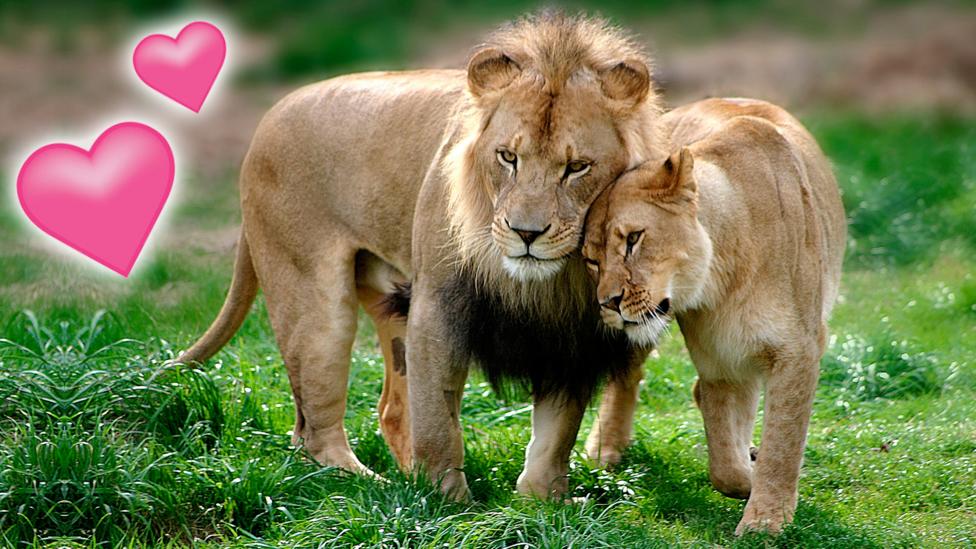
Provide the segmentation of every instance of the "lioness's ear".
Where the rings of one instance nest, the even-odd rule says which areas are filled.
[[[691,153],[686,147],[666,158],[662,164],[648,162],[637,169],[635,177],[640,177],[641,187],[649,192],[652,199],[662,202],[676,203],[690,202],[694,204],[697,200],[697,184],[693,175],[694,160]]]
[[[486,47],[475,53],[471,58],[468,64],[467,70],[468,86],[471,93],[476,97],[482,97],[484,94],[502,89],[509,85],[522,70],[512,59],[496,48]]]
[[[616,64],[607,69],[600,71],[599,76],[603,93],[612,100],[623,102],[631,106],[635,106],[641,103],[647,96],[650,90],[650,71],[646,64],[639,60],[627,60]]]
[[[693,202],[697,200],[698,189],[696,181],[693,174],[694,160],[692,153],[687,147],[683,147],[680,152],[673,155],[666,160],[665,165],[666,170],[669,164],[674,175],[672,191],[672,196],[680,200],[687,200]]]

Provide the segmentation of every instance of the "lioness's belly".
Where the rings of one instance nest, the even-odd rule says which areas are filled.
[[[312,257],[325,246],[345,244],[370,252],[404,273],[409,273],[412,225],[417,194],[443,137],[444,130],[465,83],[463,71],[414,71],[394,73],[367,73],[341,77],[304,87],[281,100],[261,121],[244,162],[241,178],[242,207],[245,225],[260,224],[276,248],[296,257]]]

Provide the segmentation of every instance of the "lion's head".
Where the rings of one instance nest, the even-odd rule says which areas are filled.
[[[631,341],[643,345],[654,344],[675,313],[696,305],[701,295],[712,253],[711,240],[698,219],[698,189],[693,172],[693,156],[687,148],[662,162],[649,162],[624,174],[596,201],[589,214],[582,253],[588,268],[598,285],[597,294],[604,322],[612,328],[625,331]]]
[[[655,149],[654,124],[660,108],[651,86],[649,63],[637,44],[602,20],[546,14],[514,22],[496,33],[471,57],[467,70],[467,107],[462,110],[463,130],[449,157],[451,222],[464,261],[492,279],[504,275],[523,283],[547,280],[562,271],[568,260],[580,248],[585,214],[596,197],[619,173],[653,155]]]

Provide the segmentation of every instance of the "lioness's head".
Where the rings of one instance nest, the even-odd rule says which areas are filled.
[[[595,203],[588,216],[583,255],[589,271],[598,284],[597,293],[603,320],[610,327],[623,330],[633,342],[643,345],[654,344],[675,313],[696,305],[700,297],[711,256],[711,241],[698,219],[698,189],[693,173],[693,159],[689,150],[685,149],[662,162],[647,163],[622,175]]]
[[[479,262],[499,264],[509,275],[520,281],[544,280],[561,271],[568,258],[579,249],[586,212],[599,193],[622,171],[646,158],[654,144],[652,124],[659,110],[651,86],[649,66],[640,49],[619,31],[598,20],[546,14],[520,21],[502,29],[471,57],[467,70],[467,85],[470,102],[464,134],[448,159],[455,173],[451,188],[452,224],[460,238],[462,255]]]

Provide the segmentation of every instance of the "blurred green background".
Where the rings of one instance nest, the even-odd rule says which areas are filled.
[[[648,361],[637,422],[637,440],[617,471],[595,471],[574,453],[570,483],[589,503],[571,506],[523,501],[511,494],[530,430],[527,403],[498,401],[478,375],[471,377],[464,401],[467,471],[476,499],[472,505],[447,504],[428,486],[398,474],[377,430],[375,406],[382,382],[381,359],[368,321],[362,321],[353,363],[347,426],[359,458],[392,482],[384,484],[318,468],[288,446],[294,413],[286,378],[260,298],[238,336],[202,371],[164,366],[163,361],[192,342],[216,315],[228,285],[240,218],[236,181],[238,167],[259,118],[277,99],[303,83],[354,70],[463,66],[468,52],[496,25],[540,6],[535,2],[316,2],[28,1],[0,2],[0,157],[5,160],[0,207],[0,546],[449,546],[634,547],[707,546],[858,547],[971,546],[976,536],[976,40],[975,3],[851,0],[796,2],[777,0],[547,3],[604,15],[638,35],[655,57],[655,84],[670,106],[710,96],[751,96],[775,101],[801,116],[833,161],[851,226],[844,280],[814,412],[796,523],[781,538],[732,539],[743,504],[718,495],[708,482],[703,428],[689,396],[695,373],[677,333]],[[17,168],[34,145],[69,134],[85,147],[106,125],[123,117],[155,122],[175,145],[179,168],[175,191],[145,253],[128,281],[90,267],[83,260],[53,252],[49,239],[27,225],[10,191]],[[197,17],[215,17],[228,32],[230,65],[199,116],[175,108],[134,80],[128,65],[129,49],[141,34],[177,28]]]

